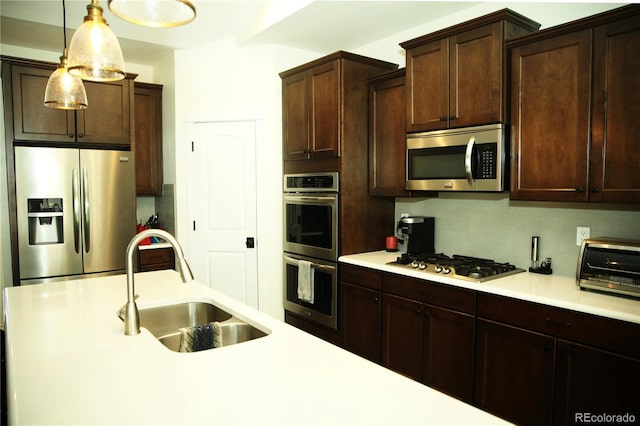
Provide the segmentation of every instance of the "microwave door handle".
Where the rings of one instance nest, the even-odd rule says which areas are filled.
[[[471,136],[468,141],[466,149],[465,158],[465,172],[469,185],[472,186],[474,185],[474,181],[472,171],[472,161],[473,151],[476,141],[475,137]]]
[[[311,264],[313,268],[321,270],[333,271],[337,268],[336,267],[329,265],[320,264],[313,262]],[[284,256],[285,260],[297,265],[298,264],[298,260],[288,256]]]

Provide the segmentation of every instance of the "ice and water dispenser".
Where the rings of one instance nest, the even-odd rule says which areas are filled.
[[[64,243],[63,220],[63,202],[62,198],[28,198],[28,207],[27,211],[28,221],[28,229],[29,245],[55,244]]]

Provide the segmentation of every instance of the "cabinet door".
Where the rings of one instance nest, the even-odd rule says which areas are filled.
[[[449,42],[450,49],[449,56],[450,63],[449,127],[460,127],[493,123],[502,121],[502,54],[503,48],[502,23],[494,23],[450,37]]]
[[[551,424],[555,341],[552,337],[497,323],[477,319],[476,376],[474,402],[479,408],[521,425],[540,425]]]
[[[559,341],[556,371],[556,387],[554,409],[554,424],[566,424],[585,423],[584,415],[597,415],[601,414],[618,415],[630,414],[640,419],[640,411],[637,390],[633,390],[640,381],[640,360],[630,358],[576,344],[563,341]]]
[[[513,48],[511,54],[512,86],[511,123],[512,157],[511,198],[525,200],[571,201],[586,201],[588,197],[587,186],[590,101],[591,65],[591,32],[586,30],[556,37]]]
[[[415,132],[447,128],[448,122],[449,100],[449,48],[448,39],[441,39],[406,51],[406,83],[407,87],[406,112],[406,132]]]
[[[83,143],[94,143],[123,146],[129,146],[131,142],[131,105],[133,101],[133,91],[131,80],[127,79],[121,81],[109,82],[95,82],[85,81],[84,84],[89,104],[88,108],[77,112],[77,141]]]
[[[135,84],[135,137],[136,189],[137,195],[160,195],[162,191],[162,101],[162,86],[156,85],[147,85]]]
[[[640,22],[638,16],[596,28],[594,43],[594,98],[592,131],[591,190],[590,199],[594,201],[613,202],[640,202],[640,119]]]
[[[309,115],[307,91],[307,75],[305,71],[286,78],[282,80],[283,114],[283,151],[284,160],[298,160],[308,158],[309,148]]]
[[[399,373],[418,381],[422,381],[422,356],[423,314],[422,303],[408,299],[383,293],[382,316],[383,321],[382,334],[382,365]]]
[[[316,67],[309,71],[309,89],[310,127],[310,155],[312,159],[338,157],[339,153],[340,130],[339,126],[341,114],[339,89],[340,85],[340,61],[336,60],[327,64]]]
[[[424,310],[425,317],[424,342],[424,374],[423,383],[471,403],[473,398],[473,379],[475,321],[474,316],[430,305],[425,305]]]
[[[54,70],[21,66],[12,66],[13,113],[14,139],[20,141],[65,142],[75,142],[76,138],[75,129],[75,112],[51,108],[44,106],[44,98],[47,82]]]
[[[372,196],[408,196],[410,192],[405,190],[406,139],[405,122],[405,76],[398,76],[390,79],[373,83],[369,87],[369,191]]]
[[[366,288],[341,282],[341,323],[342,343],[344,348],[371,361],[380,363],[380,341],[381,337],[380,328],[381,306],[380,291]]]

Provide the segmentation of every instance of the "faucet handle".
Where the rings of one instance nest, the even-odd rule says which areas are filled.
[[[124,320],[124,315],[126,307],[126,302],[118,311],[118,316],[123,322]],[[139,294],[135,294],[134,297],[134,301],[138,299],[139,298]]]

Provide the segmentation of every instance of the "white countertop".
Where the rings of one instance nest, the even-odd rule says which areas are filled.
[[[466,281],[437,274],[423,272],[404,265],[387,264],[396,260],[400,253],[394,252],[378,251],[374,252],[342,256],[338,258],[340,262],[356,265],[428,280],[451,285],[548,305],[640,324],[640,300],[589,291],[580,290],[574,278],[552,275],[546,275],[524,272],[480,283]]]
[[[192,353],[177,353],[166,348],[144,328],[138,336],[125,336],[123,324],[116,313],[126,300],[126,283],[124,275],[9,288],[4,291],[5,303],[7,350],[8,407],[10,424],[174,424],[315,424],[320,425],[353,424],[503,424],[502,420],[325,342],[195,282],[183,285],[175,271],[168,270],[135,274],[139,309],[188,300],[209,301],[266,332],[268,336],[232,346]]]
[[[158,243],[154,243],[143,245],[142,244],[138,245],[138,249],[141,250],[159,249],[162,248],[172,248],[171,244],[170,244],[166,242],[156,242]]]

